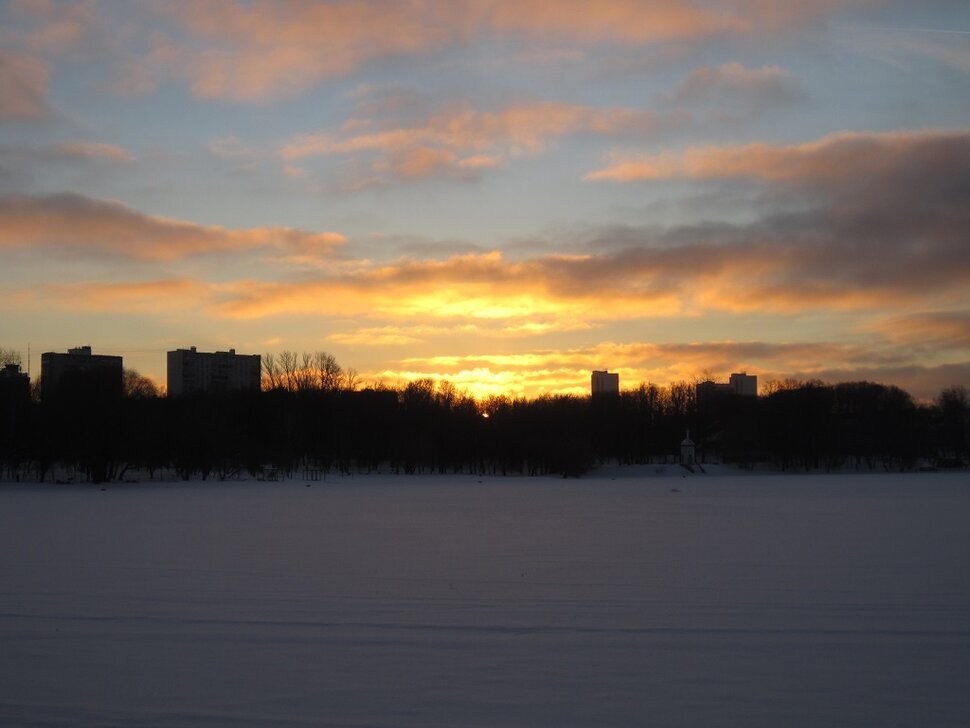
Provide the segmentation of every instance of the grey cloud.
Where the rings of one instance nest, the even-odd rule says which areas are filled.
[[[0,100],[0,120],[30,121],[34,122],[48,119],[54,114],[47,97],[47,93],[50,76],[49,66],[45,62],[30,56],[4,52],[0,52]]]
[[[604,276],[633,275],[635,271],[688,279],[730,271],[748,285],[752,306],[760,296],[766,304],[778,301],[813,303],[837,302],[856,295],[910,298],[931,297],[941,293],[963,294],[970,283],[970,204],[970,132],[922,132],[887,135],[844,135],[793,148],[754,148],[749,158],[738,150],[718,151],[697,176],[710,176],[730,194],[739,176],[764,185],[766,209],[756,221],[746,224],[716,223],[668,228],[630,226],[605,228],[587,237],[588,250],[605,254],[602,261],[589,267],[595,278],[598,268]]]
[[[786,70],[777,66],[763,66],[759,68],[748,68],[735,61],[719,66],[697,68],[672,91],[670,97],[673,102],[684,104],[715,104],[722,108],[726,105],[745,108],[787,105],[799,102],[807,97],[800,81]]]
[[[286,255],[324,255],[347,241],[337,233],[314,233],[288,228],[263,228],[231,229],[145,214],[116,201],[100,200],[72,193],[42,196],[0,195],[0,249],[28,249],[60,252],[85,257],[110,257],[140,261],[172,261],[207,254],[281,251]]]

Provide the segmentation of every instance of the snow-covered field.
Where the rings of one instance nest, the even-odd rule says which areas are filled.
[[[967,473],[904,475],[641,477],[615,472],[576,481],[479,477],[329,477],[327,482],[146,484],[110,486],[0,485],[0,726],[287,726],[970,726],[970,477]]]

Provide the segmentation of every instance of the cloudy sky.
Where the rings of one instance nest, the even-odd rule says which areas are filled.
[[[0,4],[0,344],[30,352],[35,373],[41,352],[90,343],[96,352],[124,354],[126,365],[165,382],[165,350],[189,346],[245,352],[328,350],[369,382],[440,376],[474,393],[587,392],[593,368],[618,370],[623,387],[745,370],[762,378],[866,379],[895,383],[927,399],[949,384],[970,383],[970,4],[963,0],[821,0],[785,4],[767,0],[355,0],[327,2],[64,2],[17,0]]]

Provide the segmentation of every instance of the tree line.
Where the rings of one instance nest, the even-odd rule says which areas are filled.
[[[263,358],[263,389],[251,392],[199,392],[176,398],[163,397],[149,380],[129,371],[121,396],[107,398],[81,386],[52,401],[13,397],[4,389],[0,395],[0,479],[51,479],[71,472],[77,480],[98,482],[165,473],[184,478],[256,477],[270,469],[291,474],[339,472],[450,473],[579,476],[598,463],[643,464],[676,463],[681,441],[689,429],[700,463],[722,461],[748,467],[765,462],[780,470],[899,469],[964,466],[970,454],[970,395],[964,386],[948,387],[933,403],[919,403],[898,387],[866,382],[830,384],[815,381],[771,383],[761,397],[744,397],[728,392],[707,392],[684,380],[667,386],[644,384],[615,396],[591,397],[552,395],[529,399],[495,395],[478,401],[446,381],[419,379],[401,387],[361,386],[355,373],[344,370],[331,355],[283,353]]]

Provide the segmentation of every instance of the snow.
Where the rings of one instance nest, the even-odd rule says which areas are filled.
[[[142,484],[98,486],[0,485],[0,725],[89,726],[965,726],[970,720],[970,478],[967,473],[682,477],[671,466],[666,473],[606,470],[580,480],[438,476],[328,477],[327,482]]]

